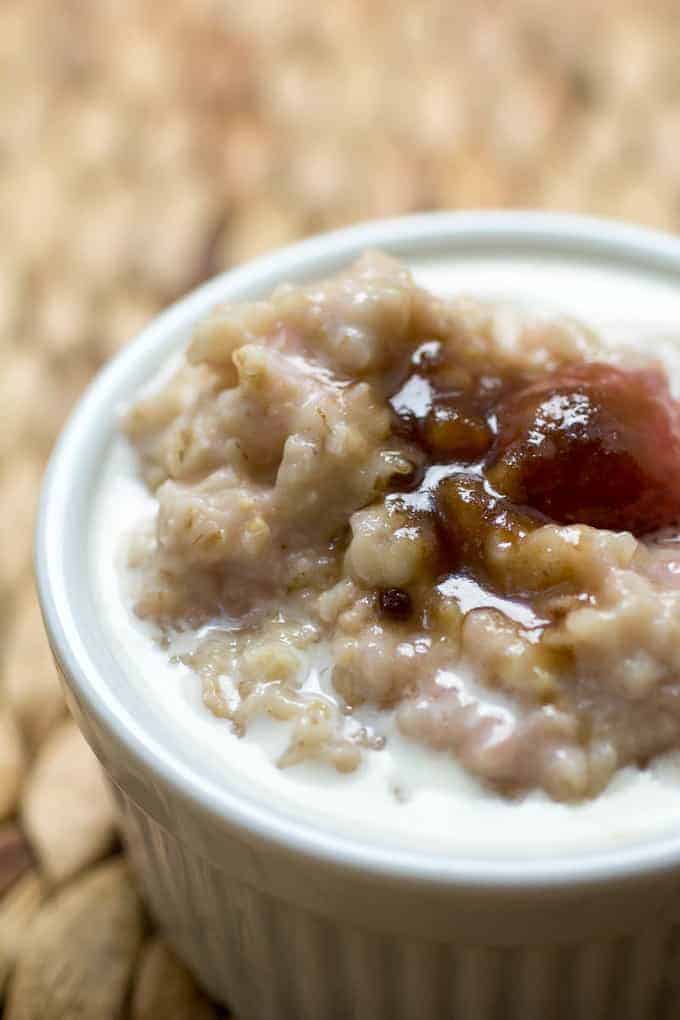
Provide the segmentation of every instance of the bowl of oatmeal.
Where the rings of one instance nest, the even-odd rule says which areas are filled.
[[[596,221],[522,213],[420,216],[359,227],[305,242],[213,280],[160,317],[100,375],[81,402],[53,454],[43,493],[37,542],[39,587],[48,632],[75,714],[118,791],[123,832],[152,910],[207,988],[245,1017],[536,1016],[650,1016],[677,1003],[673,973],[680,874],[680,292],[680,244],[672,238]]]

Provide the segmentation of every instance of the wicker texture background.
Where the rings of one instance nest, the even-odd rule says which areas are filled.
[[[99,791],[97,771],[63,712],[35,606],[29,562],[35,494],[50,446],[67,412],[92,373],[161,307],[214,272],[289,240],[360,219],[423,209],[522,206],[600,213],[674,230],[680,226],[680,18],[675,0],[572,0],[567,4],[546,0],[413,0],[350,0],[314,4],[301,0],[2,0],[0,15],[0,892],[0,987],[9,989],[8,1020],[121,1017],[207,1018],[216,1015],[151,931],[116,854],[111,811]],[[74,936],[84,916],[101,932],[89,949]],[[118,962],[103,989],[97,951]],[[35,938],[21,938],[31,922]]]

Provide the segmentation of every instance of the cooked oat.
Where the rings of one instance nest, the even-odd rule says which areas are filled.
[[[394,715],[403,734],[453,754],[467,770],[509,794],[539,786],[560,801],[594,796],[619,768],[680,746],[680,548],[671,542],[680,500],[673,464],[680,464],[680,414],[661,371],[632,354],[611,352],[589,329],[569,320],[551,321],[470,299],[442,300],[417,287],[407,269],[385,255],[369,253],[334,279],[302,287],[280,286],[268,300],[220,309],[198,327],[175,376],[138,400],[125,419],[126,432],[138,450],[144,478],[159,500],[156,533],[135,542],[136,612],[156,622],[167,635],[194,628],[197,641],[182,657],[202,676],[206,706],[243,732],[258,712],[291,722],[291,741],[281,765],[315,757],[346,771],[356,768],[363,752],[381,746],[380,716]],[[332,675],[330,691],[309,689],[310,663],[327,655]],[[375,726],[361,723],[364,706],[374,707]]]

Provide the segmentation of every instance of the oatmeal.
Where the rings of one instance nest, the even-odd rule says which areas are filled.
[[[680,414],[661,368],[632,350],[616,352],[579,323],[512,314],[496,303],[438,299],[416,285],[407,269],[385,256],[370,253],[333,280],[305,287],[280,286],[268,301],[225,308],[199,326],[175,375],[139,400],[126,417],[126,430],[158,508],[156,528],[138,533],[130,550],[137,614],[156,625],[169,650],[202,677],[205,705],[243,734],[261,714],[281,720],[291,735],[281,765],[317,758],[347,773],[389,741],[389,729],[453,756],[470,774],[508,795],[540,787],[557,801],[593,797],[620,768],[680,747],[680,623],[680,550],[673,529],[680,512]],[[314,683],[322,658],[330,683]]]

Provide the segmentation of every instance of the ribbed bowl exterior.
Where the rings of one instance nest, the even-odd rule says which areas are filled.
[[[525,945],[501,947],[388,937],[322,917],[259,891],[237,880],[187,848],[118,789],[123,834],[147,901],[178,951],[213,997],[231,1006],[238,1020],[649,1020],[676,1020],[680,1013],[680,926],[660,923],[630,936],[577,943],[533,945],[531,931],[522,932]]]
[[[673,310],[680,274],[679,239],[601,221],[562,216],[494,212],[425,215],[359,226],[274,253],[208,283],[159,317],[103,372],[78,406],[52,457],[41,497],[36,545],[36,574],[47,631],[74,715],[119,793],[123,831],[148,902],[181,954],[214,996],[228,1003],[242,1020],[680,1020],[680,833],[615,853],[564,855],[549,861],[490,862],[386,850],[365,842],[360,831],[341,838],[229,789],[206,763],[200,743],[178,733],[152,698],[124,678],[92,584],[88,541],[99,472],[115,430],[117,409],[152,376],[163,359],[188,336],[195,323],[219,302],[257,298],[279,283],[328,275],[366,248],[382,247],[408,259],[441,261],[513,251],[522,259],[560,259],[616,268],[632,281],[636,272],[654,277]]]

